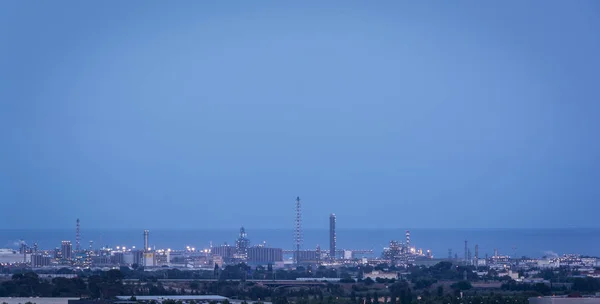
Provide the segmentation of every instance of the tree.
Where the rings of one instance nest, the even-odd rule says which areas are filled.
[[[215,263],[213,274],[214,277],[217,277],[219,273],[219,265]]]
[[[536,285],[535,283],[533,290],[543,295],[549,295],[551,292],[551,288],[547,285],[543,283],[537,283]]]
[[[362,281],[365,283],[363,284],[367,285],[371,285],[375,283],[370,277],[368,277]]]
[[[600,280],[591,277],[588,277],[584,278],[575,278],[573,281],[572,290],[582,292],[591,293],[596,292],[600,290]]]
[[[456,290],[462,291],[471,289],[472,287],[471,283],[467,281],[459,281],[459,282],[452,284],[451,287]]]
[[[439,285],[437,288],[437,293],[438,297],[442,297],[444,293],[444,290],[443,285]]]
[[[120,270],[114,269],[110,269],[106,274],[107,279],[108,283],[114,284],[116,283],[120,283],[124,277]]]
[[[434,280],[423,279],[419,279],[414,282],[414,288],[417,289],[423,289],[431,287],[435,282]]]

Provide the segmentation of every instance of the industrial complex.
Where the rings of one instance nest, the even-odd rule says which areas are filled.
[[[75,268],[108,268],[117,266],[142,267],[146,270],[168,267],[183,269],[200,269],[211,270],[216,266],[220,267],[242,263],[252,266],[267,266],[277,269],[288,268],[301,265],[345,266],[371,264],[385,264],[400,267],[412,265],[432,265],[442,260],[446,260],[466,265],[501,271],[516,270],[526,270],[530,268],[539,268],[578,267],[587,274],[600,264],[595,257],[582,257],[577,255],[547,256],[540,259],[510,257],[495,250],[493,256],[480,257],[479,246],[475,244],[473,255],[467,241],[464,242],[464,255],[460,256],[449,249],[447,259],[434,258],[431,251],[418,248],[412,243],[410,231],[406,230],[401,239],[391,240],[380,256],[373,256],[373,250],[366,249],[352,250],[338,248],[336,226],[337,218],[334,213],[329,214],[329,248],[316,247],[311,249],[304,248],[302,224],[302,203],[299,196],[294,202],[294,218],[293,249],[287,249],[268,246],[266,242],[253,244],[245,227],[240,227],[237,237],[232,236],[233,242],[201,248],[187,246],[179,249],[157,248],[151,245],[151,234],[149,230],[143,230],[139,236],[144,245],[140,248],[123,246],[94,248],[94,244],[91,240],[88,247],[81,246],[80,227],[80,220],[76,219],[74,247],[70,240],[62,241],[59,247],[52,249],[40,249],[35,242],[32,247],[22,240],[19,244],[19,248],[0,249],[0,265],[11,267],[52,268],[70,267]]]
[[[197,268],[211,268],[215,265],[221,266],[229,264],[244,263],[251,265],[270,265],[276,268],[281,268],[293,265],[315,264],[322,265],[342,265],[363,263],[369,260],[364,256],[372,256],[374,250],[347,250],[338,248],[336,232],[336,215],[332,213],[329,217],[329,249],[321,249],[318,245],[313,249],[303,248],[302,207],[300,196],[295,199],[295,216],[293,242],[295,248],[289,249],[269,247],[266,243],[252,244],[244,227],[240,227],[239,234],[231,246],[226,243],[202,249],[191,247],[176,249],[165,248],[157,249],[150,244],[150,230],[143,230],[143,244],[140,248],[123,246],[94,248],[94,244],[91,240],[88,249],[81,246],[81,221],[76,218],[75,245],[69,240],[62,241],[59,248],[51,249],[40,249],[35,243],[30,247],[22,240],[18,249],[0,249],[0,265],[27,265],[33,268],[56,267],[85,267],[140,266],[150,269],[158,267]],[[386,260],[399,265],[405,265],[420,259],[432,258],[431,252],[415,248],[410,242],[410,232],[406,230],[406,242],[391,240],[389,248],[383,248],[383,257],[371,257],[377,261]]]

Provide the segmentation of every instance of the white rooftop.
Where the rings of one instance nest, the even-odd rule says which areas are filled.
[[[216,295],[164,295],[162,296],[133,296],[139,301],[163,300],[190,300],[211,301],[221,301],[228,300],[228,298],[222,296]],[[132,298],[132,296],[117,296],[116,298],[120,300],[128,300]]]

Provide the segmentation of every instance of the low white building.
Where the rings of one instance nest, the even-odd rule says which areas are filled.
[[[68,300],[79,300],[79,298],[54,297],[52,298],[34,297],[8,297],[4,298],[0,298],[0,303],[15,304],[24,304],[28,302],[35,304],[68,304]]]
[[[519,274],[518,272],[514,272],[510,270],[509,270],[507,275],[512,279],[516,281],[517,280],[519,279]]]
[[[161,303],[166,300],[182,301],[184,303],[188,303],[192,301],[203,303],[208,303],[212,301],[219,303],[225,302],[226,301],[233,304],[240,304],[243,302],[250,304],[255,304],[260,301],[245,301],[232,299],[217,295],[165,295],[163,296],[135,296],[137,303],[141,302],[145,303],[155,301]],[[129,301],[133,296],[117,296],[116,298],[121,301]],[[271,302],[265,302],[261,301],[259,302],[265,304],[271,304]]]
[[[560,261],[557,259],[540,259],[539,261],[538,259],[537,266],[540,268],[559,268],[560,266]]]
[[[600,297],[566,297],[543,297],[529,298],[529,304],[600,304]]]
[[[369,278],[373,280],[376,280],[376,278],[385,279],[396,279],[398,278],[398,274],[395,272],[388,272],[372,271],[371,273],[365,274],[363,276],[364,279]]]
[[[22,254],[17,251],[15,251],[11,249],[0,249],[0,264],[13,264],[26,263],[30,263],[31,259],[31,255],[29,254]]]

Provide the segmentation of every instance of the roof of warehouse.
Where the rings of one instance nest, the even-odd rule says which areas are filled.
[[[216,295],[164,295],[160,296],[133,296],[139,301],[163,300],[169,299],[170,300],[200,300],[211,301],[209,300],[222,301],[228,299],[228,298],[222,296]],[[128,300],[132,298],[132,296],[117,296],[116,298],[120,300]]]

